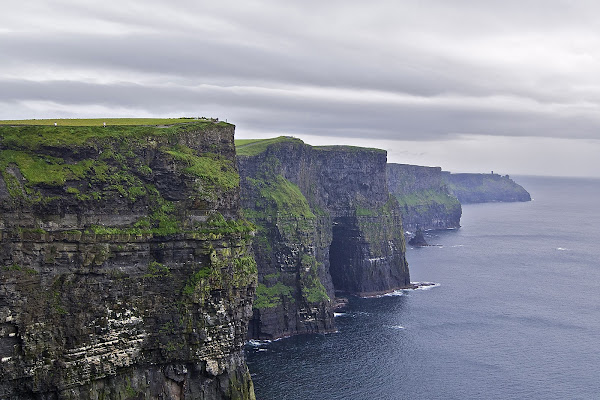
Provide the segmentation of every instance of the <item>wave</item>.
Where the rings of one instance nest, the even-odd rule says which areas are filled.
[[[272,342],[272,340],[262,340],[252,339],[248,341],[247,340],[246,344],[252,347],[260,347],[268,344]]]
[[[406,294],[405,291],[409,290],[413,290],[411,289],[399,289],[394,291],[386,293],[373,295],[365,296],[361,296],[361,298],[369,299],[372,298],[393,297],[391,296],[402,296]]]
[[[393,325],[391,326],[388,327],[392,329],[402,330],[407,329],[403,326],[399,325]]]
[[[567,248],[557,247],[556,250],[561,251],[569,251],[571,250]]]
[[[440,283],[428,282],[410,282],[413,287],[400,289],[391,292],[369,296],[364,296],[361,298],[377,298],[397,296],[404,296],[409,292],[415,290],[428,290],[432,288],[440,286]]]
[[[429,290],[433,288],[441,286],[441,284],[440,283],[428,282],[412,282],[410,283],[415,285],[417,286],[413,289],[408,289],[411,290]]]

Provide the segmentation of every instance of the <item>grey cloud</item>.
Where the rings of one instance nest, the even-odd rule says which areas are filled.
[[[499,110],[441,103],[421,106],[413,104],[401,105],[385,101],[356,101],[344,103],[316,95],[309,98],[299,96],[293,92],[273,91],[238,91],[231,88],[214,86],[195,88],[134,85],[126,83],[110,85],[92,84],[70,81],[46,82],[13,81],[0,81],[3,90],[0,94],[0,101],[43,101],[81,106],[88,105],[102,105],[106,107],[139,109],[164,115],[203,115],[204,110],[223,111],[213,116],[228,119],[244,129],[267,132],[293,134],[320,134],[330,136],[363,137],[409,140],[424,140],[447,139],[456,135],[474,133],[486,135],[568,137],[593,138],[597,136],[597,121],[576,117],[525,112],[513,109]]]
[[[60,19],[108,23],[131,30],[125,33],[96,32],[83,28],[77,33],[52,30],[51,25],[0,34],[0,50],[5,64],[0,66],[0,99],[14,109],[27,102],[45,101],[66,105],[134,108],[155,115],[211,112],[220,117],[226,116],[241,128],[255,131],[420,140],[446,139],[461,134],[597,138],[600,122],[592,110],[600,107],[600,90],[590,84],[596,77],[582,75],[576,62],[571,70],[556,69],[547,59],[531,65],[513,55],[511,61],[494,56],[493,43],[506,37],[558,31],[575,40],[591,37],[588,26],[599,7],[594,2],[531,1],[482,2],[429,0],[420,2],[378,1],[368,6],[359,1],[305,2],[299,4],[263,1],[250,3],[228,2],[206,4],[190,1],[169,4],[159,1],[147,1],[142,8],[108,1],[94,8],[80,2],[61,2],[70,13],[54,15]],[[9,77],[4,71],[15,71],[21,66],[32,66],[45,71],[47,76],[74,73],[70,80],[32,76]],[[108,84],[91,83],[109,75]],[[500,103],[494,99],[499,96],[507,98]]]
[[[432,96],[449,93],[479,96],[494,94],[514,94],[537,98],[541,101],[556,101],[556,96],[548,93],[527,91],[521,88],[513,88],[510,80],[493,79],[488,72],[442,58],[430,61],[430,56],[409,48],[405,49],[401,60],[387,62],[386,55],[376,57],[367,49],[359,56],[342,52],[336,57],[327,54],[330,50],[317,45],[308,49],[289,49],[284,52],[262,46],[223,42],[211,37],[196,38],[174,34],[133,34],[126,37],[91,35],[58,35],[47,39],[32,35],[8,35],[8,40],[0,42],[0,50],[11,63],[37,64],[50,70],[59,70],[63,68],[83,68],[97,72],[100,77],[103,70],[136,72],[140,74],[157,74],[185,80],[190,84],[244,85],[274,87],[285,85],[316,86],[376,90],[424,96]],[[491,75],[499,76],[500,72]]]

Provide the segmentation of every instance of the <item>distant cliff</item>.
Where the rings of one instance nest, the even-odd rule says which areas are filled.
[[[424,230],[456,228],[460,227],[460,220],[462,212],[460,203],[456,197],[450,194],[443,178],[441,168],[389,163],[387,167],[387,179],[390,193],[396,197],[400,206],[404,228],[413,232],[419,227]]]
[[[239,217],[239,177],[235,166],[234,125],[209,122],[193,122],[168,126],[52,127],[29,126],[0,128],[0,399],[254,399],[253,386],[242,354],[257,278],[256,265],[249,248],[253,227]]]
[[[388,291],[410,285],[401,220],[397,201],[389,195],[385,177],[386,151],[344,146],[312,147],[295,138],[280,137],[273,139],[236,141],[242,192],[242,202],[245,216],[259,227],[253,246],[259,272],[259,282],[249,334],[253,338],[269,339],[297,333],[329,331],[333,329],[333,301],[336,291],[360,294]]]
[[[456,173],[443,172],[444,178],[451,193],[457,197],[462,204],[473,203],[496,202],[519,202],[531,200],[530,194],[521,186],[515,182],[506,175],[504,176],[496,174]]]

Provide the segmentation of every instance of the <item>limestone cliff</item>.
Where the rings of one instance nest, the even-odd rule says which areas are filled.
[[[254,399],[252,383],[242,353],[256,285],[256,265],[249,250],[253,227],[239,218],[239,178],[234,159],[233,126],[225,123],[195,122],[166,126],[58,127],[25,126],[0,128],[0,399]]]
[[[388,291],[410,285],[408,269],[404,256],[405,246],[398,204],[388,193],[385,174],[386,152],[381,150],[342,146],[312,147],[297,139],[281,137],[267,140],[243,140],[237,142],[243,208],[246,216],[259,227],[253,247],[258,266],[259,280],[253,318],[250,324],[250,337],[265,339],[299,333],[328,331],[333,329],[332,301],[337,291],[359,294]]]
[[[456,228],[460,227],[460,220],[462,213],[461,205],[457,198],[450,194],[439,167],[429,167],[389,163],[387,167],[387,176],[390,193],[396,197],[400,205],[404,228],[413,232],[419,227],[424,230]]]
[[[452,194],[456,196],[462,204],[473,203],[496,202],[518,202],[531,200],[530,195],[524,188],[518,184],[507,175],[503,176],[492,172],[491,174],[463,173],[454,173],[444,172],[443,176]]]

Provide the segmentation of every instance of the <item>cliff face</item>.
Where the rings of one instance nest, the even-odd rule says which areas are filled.
[[[530,194],[521,186],[508,177],[508,175],[502,176],[497,174],[455,173],[444,172],[444,179],[447,183],[450,191],[459,199],[461,203],[507,202],[530,201],[531,199]]]
[[[455,196],[451,195],[443,178],[441,168],[437,167],[429,167],[401,164],[395,164],[389,163],[387,167],[387,176],[390,193],[396,197],[400,205],[404,228],[414,232],[419,227],[424,230],[456,228],[460,227],[460,220],[462,213],[460,202]]]
[[[378,150],[336,146],[332,147],[312,147],[294,138],[279,138],[260,141],[238,141],[238,163],[241,177],[242,201],[245,215],[259,227],[253,247],[258,267],[259,281],[253,319],[250,324],[250,336],[256,338],[273,338],[296,333],[329,331],[333,329],[332,301],[336,290],[359,294],[387,291],[410,285],[408,269],[404,256],[405,245],[397,202],[388,195],[385,174],[386,152]]]
[[[239,218],[239,179],[234,160],[233,125],[205,122],[161,127],[0,127],[0,279],[0,398],[23,399],[198,399],[254,398],[252,383],[242,353],[256,285],[256,265],[250,253],[251,226]]]

